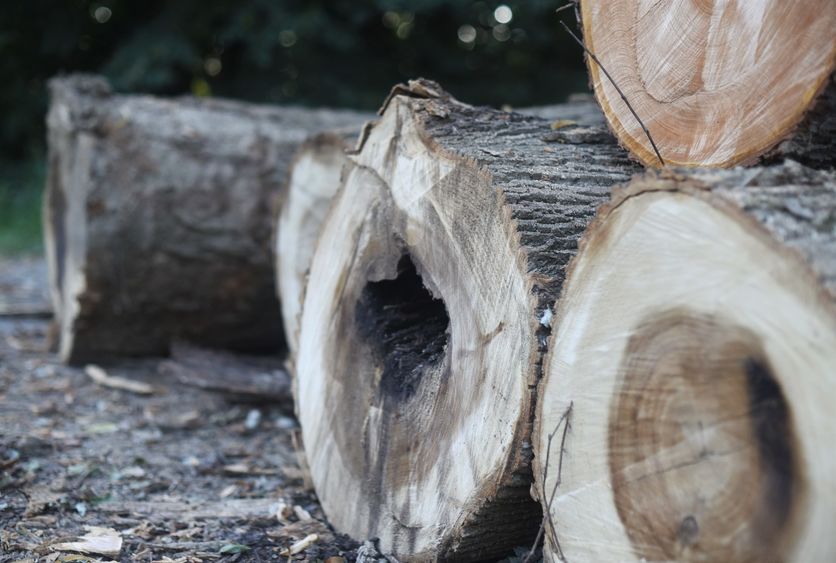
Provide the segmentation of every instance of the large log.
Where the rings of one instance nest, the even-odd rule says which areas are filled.
[[[45,205],[45,235],[62,358],[75,363],[107,355],[165,354],[173,338],[248,351],[276,350],[282,346],[279,306],[275,296],[271,239],[279,189],[285,181],[294,152],[310,134],[344,126],[358,127],[364,116],[350,112],[263,107],[225,101],[188,99],[166,100],[143,96],[114,95],[102,78],[78,76],[51,81],[52,104],[48,116],[49,140],[49,173]]]
[[[347,153],[350,147],[349,141],[355,134],[348,138],[332,133],[323,133],[305,142],[296,155],[277,222],[275,256],[277,289],[282,305],[283,327],[289,353],[290,366],[294,366],[298,342],[298,328],[309,267],[322,226],[333,199],[340,186],[344,170],[350,163]]]
[[[580,3],[584,41],[601,65],[587,56],[592,85],[606,116],[620,142],[648,167],[661,164],[646,134],[617,89],[621,90],[649,131],[665,163],[684,166],[728,166],[751,163],[786,140],[800,134],[804,146],[790,143],[778,149],[790,157],[797,148],[811,166],[824,167],[836,164],[836,112],[836,85],[831,84],[836,61],[836,7],[832,0],[779,0],[708,2],[686,0],[638,1],[584,0]],[[817,118],[804,122],[805,114],[817,105],[831,108],[816,112]]]
[[[325,132],[304,143],[295,157],[278,220],[275,255],[277,288],[282,306],[283,327],[289,351],[289,365],[293,367],[298,346],[298,332],[305,287],[312,257],[326,214],[351,162],[348,153],[356,142],[356,133],[342,135]],[[553,128],[596,127],[600,129],[604,124],[603,113],[589,96],[576,96],[575,100],[562,104],[516,109],[517,113],[549,119]]]
[[[359,538],[379,536],[384,549],[405,560],[478,560],[496,557],[532,540],[543,515],[530,496],[531,431],[535,393],[549,331],[549,312],[580,234],[615,182],[626,180],[637,169],[605,130],[570,126],[554,130],[546,120],[461,104],[428,80],[394,88],[379,120],[362,142],[326,220],[312,262],[302,315],[296,378],[297,406],[307,455],[319,499],[335,528]]]
[[[814,171],[790,160],[781,166],[745,170],[653,173],[633,181],[602,210],[583,239],[560,300],[538,407],[535,472],[541,503],[551,506],[546,561],[672,561],[779,562],[836,561],[836,538],[831,527],[836,508],[836,455],[832,447],[836,424],[833,412],[836,378],[836,173]],[[570,409],[568,434],[561,449],[566,421],[559,421]]]

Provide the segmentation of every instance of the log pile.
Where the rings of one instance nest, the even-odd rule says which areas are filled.
[[[342,176],[350,162],[346,153],[350,147],[350,142],[356,135],[341,136],[328,132],[316,136],[305,142],[297,152],[289,180],[284,190],[283,203],[275,231],[281,235],[276,237],[275,260],[277,291],[282,297],[282,315],[285,335],[291,363],[298,349],[298,327],[309,268],[323,222],[340,185]]]
[[[567,127],[563,142],[555,141],[549,121],[461,104],[429,81],[416,81],[393,90],[377,123],[365,137],[326,220],[310,270],[301,322],[296,367],[297,409],[317,494],[334,525],[356,536],[379,536],[384,548],[400,555],[478,560],[498,556],[533,537],[540,522],[540,511],[530,498],[531,423],[551,304],[557,299],[565,267],[597,206],[607,200],[611,186],[638,170],[610,137],[601,143],[601,130]]]
[[[586,1],[579,5],[594,99],[510,112],[464,104],[427,79],[394,87],[375,121],[360,131],[361,115],[258,108],[113,96],[97,81],[56,82],[50,122],[52,166],[46,211],[53,282],[64,359],[175,351],[167,370],[180,379],[217,368],[220,356],[171,342],[185,339],[207,347],[263,349],[275,344],[283,323],[289,352],[279,388],[254,376],[244,379],[249,396],[292,387],[310,476],[331,525],[359,540],[379,538],[378,548],[402,561],[476,561],[501,559],[520,546],[542,547],[543,561],[836,561],[836,537],[828,530],[836,507],[836,459],[830,447],[836,426],[830,403],[836,389],[836,93],[833,84],[836,14],[825,1],[711,5]],[[221,368],[212,386],[229,383]]]
[[[76,75],[51,82],[52,103],[48,117],[50,156],[44,218],[45,234],[61,358],[76,363],[103,357],[166,353],[173,340],[250,351],[278,350],[283,346],[279,306],[276,298],[271,243],[274,213],[295,151],[309,135],[323,130],[358,127],[367,116],[352,112],[262,107],[216,100],[163,100],[146,96],[115,95],[101,78]]]

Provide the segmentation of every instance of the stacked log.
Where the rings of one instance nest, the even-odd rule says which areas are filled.
[[[284,192],[276,229],[277,236],[275,249],[277,289],[282,305],[283,326],[289,354],[288,363],[293,366],[298,344],[299,323],[309,269],[322,226],[332,202],[352,162],[348,155],[357,139],[357,133],[341,134],[327,132],[315,136],[304,143],[297,153],[291,171],[290,179]],[[567,129],[575,134],[588,134],[587,128],[594,128],[599,134],[604,124],[603,114],[589,96],[575,96],[568,103],[517,109],[516,113],[539,117],[550,121],[552,129]]]
[[[584,236],[558,304],[538,407],[535,487],[548,516],[546,561],[830,561],[836,559],[836,542],[830,526],[836,505],[836,456],[828,446],[836,430],[832,399],[836,386],[836,173],[815,171],[791,161],[769,168],[651,174],[634,180],[605,206]]]
[[[836,458],[827,446],[836,431],[828,400],[836,390],[836,174],[836,115],[836,13],[825,0],[719,4],[584,1],[580,6],[592,85],[603,112],[587,100],[511,113],[462,104],[429,80],[394,87],[374,123],[357,133],[365,114],[259,107],[233,103],[114,95],[103,81],[85,76],[53,81],[49,120],[50,164],[45,227],[62,357],[72,363],[103,356],[166,353],[175,341],[250,351],[275,350],[285,329],[292,377],[281,380],[280,393],[293,386],[310,475],[325,512],[336,529],[360,539],[379,537],[381,549],[405,561],[477,561],[506,556],[513,548],[543,541],[545,561],[836,561],[836,540],[828,528],[836,509]],[[222,356],[203,349],[192,361],[166,364],[189,381]],[[670,168],[629,178],[642,170],[629,153],[645,166],[726,167],[763,161],[765,167],[746,169]],[[237,387],[255,396],[277,386],[252,375]],[[210,384],[228,386],[221,369]]]
[[[116,96],[101,78],[78,76],[53,80],[51,84],[52,104],[48,117],[50,158],[44,225],[61,358],[75,363],[113,355],[165,354],[173,340],[180,339],[204,345],[251,351],[277,350],[283,347],[279,308],[275,295],[271,239],[280,188],[285,181],[294,152],[309,135],[326,130],[358,126],[366,117],[359,113],[291,108],[270,108],[217,100],[165,100],[144,96]]]
[[[550,121],[461,104],[429,81],[416,81],[395,88],[384,106],[380,120],[365,136],[326,219],[311,266],[302,314],[296,371],[297,407],[314,484],[325,511],[336,528],[357,537],[379,537],[385,550],[410,559],[478,560],[504,555],[510,547],[533,541],[542,513],[530,497],[533,411],[549,329],[550,309],[560,290],[565,267],[597,205],[607,200],[612,184],[625,180],[637,169],[604,129],[569,126],[553,130]]]
[[[323,222],[340,185],[345,169],[350,163],[347,153],[351,141],[356,135],[343,136],[328,132],[320,134],[305,142],[296,154],[278,218],[276,229],[275,266],[276,270],[277,290],[281,300],[283,324],[291,365],[298,349],[298,328],[309,268]]]
[[[646,166],[659,167],[661,158],[667,165],[724,167],[753,163],[763,157],[791,157],[816,167],[836,165],[834,133],[836,129],[836,85],[832,84],[836,60],[836,12],[832,0],[804,0],[748,2],[658,2],[583,0],[580,11],[590,79],[602,109],[619,141]]]

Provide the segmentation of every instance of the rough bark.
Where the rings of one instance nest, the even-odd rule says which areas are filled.
[[[188,99],[166,100],[143,96],[114,95],[102,78],[75,76],[51,81],[52,103],[48,117],[49,139],[49,168],[44,221],[54,305],[60,329],[60,352],[63,359],[74,363],[110,355],[165,354],[172,339],[250,351],[276,350],[282,346],[279,306],[275,296],[271,238],[279,188],[285,181],[293,154],[308,135],[328,129],[357,125],[364,118],[351,112],[262,107],[224,101]]]
[[[542,504],[551,506],[546,561],[824,561],[836,558],[836,541],[827,523],[836,506],[836,457],[824,445],[836,431],[831,403],[836,387],[836,175],[789,161],[777,166],[730,170],[667,171],[635,179],[603,208],[585,235],[556,309],[556,324],[540,394],[537,418],[535,475]],[[548,439],[571,406],[565,449]]]
[[[536,389],[549,332],[549,312],[563,281],[565,267],[597,205],[609,198],[610,186],[638,170],[603,128],[568,126],[553,130],[548,120],[461,104],[429,81],[416,81],[395,88],[384,106],[381,119],[366,135],[329,213],[312,262],[302,315],[297,370],[297,407],[314,483],[329,519],[340,530],[358,537],[380,536],[383,548],[403,559],[479,560],[499,556],[533,539],[542,513],[530,497],[531,428]]]
[[[661,163],[645,132],[620,95],[621,90],[650,133],[664,162],[670,165],[726,167],[754,163],[766,154],[788,149],[784,156],[797,158],[797,145],[781,143],[798,135],[809,165],[834,167],[836,116],[831,112],[819,110],[817,119],[805,121],[805,114],[815,107],[832,108],[836,97],[833,75],[836,64],[836,12],[830,0],[707,3],[670,1],[657,2],[586,0],[580,3],[584,43],[600,62],[586,57],[593,89],[618,140],[646,166],[659,167]],[[818,151],[809,151],[811,144],[820,146]],[[611,75],[612,81],[606,77],[602,67]]]

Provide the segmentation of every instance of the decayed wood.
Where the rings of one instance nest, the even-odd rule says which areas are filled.
[[[224,101],[187,99],[165,100],[144,96],[115,96],[101,78],[83,76],[55,79],[51,84],[52,103],[48,117],[50,160],[44,220],[54,306],[60,329],[60,349],[63,359],[77,363],[103,356],[165,353],[173,337],[208,345],[257,351],[281,347],[280,315],[274,285],[271,238],[279,188],[286,179],[293,153],[308,136],[319,131],[361,124],[363,116],[349,112],[262,107]]]
[[[380,537],[382,548],[403,560],[481,560],[501,555],[534,538],[542,513],[531,499],[530,436],[536,387],[549,332],[548,311],[560,288],[566,264],[597,204],[609,198],[610,186],[637,170],[606,130],[568,126],[554,131],[547,120],[461,104],[429,81],[416,81],[394,89],[377,124],[367,132],[327,217],[312,261],[302,314],[296,379],[298,412],[314,484],[329,520],[340,530],[359,538]]]
[[[832,400],[836,386],[836,173],[815,171],[791,161],[779,166],[728,171],[663,172],[635,179],[602,210],[585,235],[561,295],[538,406],[535,459],[536,489],[545,507],[552,503],[545,558],[552,561],[824,561],[836,560],[836,541],[829,522],[836,511],[836,456],[829,446],[836,431]],[[550,456],[546,454],[549,438],[571,405],[570,425],[563,452],[553,438]]]
[[[334,196],[339,188],[343,169],[350,164],[346,153],[356,135],[342,136],[331,133],[323,133],[304,143],[295,157],[277,224],[275,256],[277,288],[282,305],[282,317],[291,366],[298,348],[298,327],[307,276],[314,249],[324,220]]]
[[[820,103],[833,107],[836,89],[831,83],[836,61],[836,10],[831,0],[790,0],[736,1],[713,3],[670,0],[660,2],[585,0],[580,4],[585,45],[600,61],[649,130],[665,163],[684,166],[729,166],[752,163],[791,135],[800,134],[806,143],[820,144],[820,151],[808,151],[813,166],[821,156],[829,167],[834,164],[836,118],[831,111],[797,129],[822,92],[827,99]],[[592,86],[610,124],[621,143],[646,165],[658,167],[660,163],[647,136],[617,90],[595,61],[587,57]],[[830,124],[821,128],[821,117]]]

